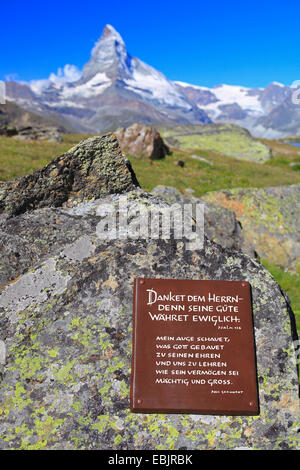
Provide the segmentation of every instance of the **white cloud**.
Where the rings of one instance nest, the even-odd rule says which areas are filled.
[[[33,91],[37,93],[43,93],[51,85],[63,85],[67,83],[71,83],[77,81],[81,76],[81,71],[74,65],[66,64],[63,68],[59,68],[56,74],[55,73],[51,73],[48,79],[31,80],[29,84]]]
[[[29,84],[32,90],[36,93],[41,93],[47,89],[50,85],[51,83],[49,79],[42,79],[38,80],[31,80]]]
[[[74,82],[78,80],[81,76],[81,71],[74,65],[66,64],[63,69],[61,68],[58,69],[57,74],[51,73],[49,77],[50,82],[55,83],[59,83],[61,84]]]
[[[17,81],[19,76],[18,73],[12,73],[5,75],[5,81]]]

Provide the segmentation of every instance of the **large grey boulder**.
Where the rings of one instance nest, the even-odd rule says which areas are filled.
[[[276,264],[287,270],[296,271],[300,264],[300,184],[293,185],[263,188],[237,188],[206,193],[202,198],[207,202],[218,205],[223,208],[233,211],[242,228],[245,242],[243,247],[253,247],[258,255],[260,259]]]
[[[204,226],[205,234],[209,240],[219,244],[225,248],[230,248],[234,250],[241,250],[250,256],[255,257],[255,252],[250,243],[246,243],[245,237],[240,224],[233,210],[224,207],[206,200],[199,198],[193,197],[194,190],[187,188],[183,194],[177,189],[171,186],[157,185],[151,192],[152,195],[160,197],[170,204],[178,204],[182,205],[187,204],[204,204]]]
[[[1,375],[0,380],[0,449],[169,449],[293,449],[297,448],[298,382],[294,345],[296,338],[294,318],[287,298],[269,273],[256,261],[241,252],[224,248],[206,239],[202,250],[187,250],[183,240],[141,239],[100,240],[97,228],[101,218],[99,207],[109,204],[118,209],[123,193],[106,194],[95,200],[79,202],[72,207],[38,208],[10,217],[2,214],[0,239],[10,244],[2,269],[9,273],[1,279],[0,304]],[[133,282],[135,277],[232,280],[249,281],[252,287],[260,409],[260,416],[247,417],[159,414],[132,414],[129,409],[129,387],[130,381]],[[129,209],[145,211],[151,208],[167,207],[164,201],[135,188],[126,194]],[[26,257],[21,250],[22,241],[33,255]],[[20,265],[13,256],[14,244],[19,252]],[[31,220],[33,229],[27,231]]]

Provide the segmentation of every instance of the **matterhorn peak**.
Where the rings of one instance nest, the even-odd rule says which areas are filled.
[[[83,81],[88,81],[99,73],[104,73],[111,78],[117,74],[128,75],[128,68],[130,61],[130,57],[127,51],[125,43],[120,35],[113,26],[107,24],[104,29],[102,35],[93,48],[90,61],[84,66],[82,76]]]
[[[123,39],[116,29],[111,25],[109,24],[107,24],[103,30],[103,31],[102,35],[100,39],[113,39],[121,43],[125,44]]]

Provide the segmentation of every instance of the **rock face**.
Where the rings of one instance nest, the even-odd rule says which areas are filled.
[[[170,204],[180,203],[181,204],[200,203],[204,204],[204,211],[205,219],[204,226],[205,234],[208,239],[220,245],[225,248],[229,248],[235,250],[241,250],[245,252],[250,256],[255,257],[254,251],[250,245],[246,246],[245,241],[240,224],[237,220],[234,212],[219,205],[197,198],[193,196],[193,190],[187,189],[184,194],[181,194],[179,190],[173,187],[159,185],[150,192],[155,196],[158,196],[165,200]]]
[[[204,195],[203,199],[231,210],[235,212],[237,220],[242,224],[245,241],[245,245],[253,247],[260,258],[292,271],[295,270],[300,263],[300,236],[299,232],[300,220],[300,185],[289,185],[291,186],[273,187],[260,189],[256,188],[242,189],[234,189],[222,191],[211,192]]]
[[[170,150],[165,144],[158,131],[153,127],[136,123],[126,128],[120,128],[114,133],[118,139],[123,153],[130,154],[139,158],[162,159],[167,155],[170,154]]]
[[[93,137],[81,142],[77,145],[42,169],[30,175],[10,182],[0,183],[0,213],[5,212],[12,216],[30,210],[43,207],[57,207],[72,201],[80,201],[99,197],[106,194],[126,192],[139,185],[129,161],[123,157],[116,138],[109,135],[101,137]]]
[[[231,124],[205,124],[207,125],[185,126],[177,126],[170,129],[166,129],[161,132],[164,139],[167,144],[186,149],[196,149],[198,148],[222,154],[230,157],[259,163],[263,163],[272,158],[272,154],[271,150],[267,145],[251,136],[251,134],[244,128]]]
[[[117,209],[125,189],[123,183],[118,190],[113,186],[113,194],[108,194],[109,187],[97,195],[100,199],[80,202],[72,207],[41,208],[29,210],[9,218],[2,213],[0,240],[9,249],[4,254],[1,271],[6,271],[0,293],[0,326],[1,354],[0,397],[0,449],[234,449],[239,448],[284,449],[297,447],[298,381],[293,342],[296,338],[293,315],[286,297],[269,273],[257,262],[240,252],[225,248],[206,240],[202,250],[186,250],[183,240],[141,239],[124,238],[105,240],[99,238],[97,228],[100,221],[99,208],[108,203]],[[133,283],[134,277],[240,280],[249,281],[252,287],[260,408],[260,415],[251,417],[210,416],[196,415],[132,414],[129,409]],[[126,193],[129,208],[134,215],[138,206],[145,210],[166,207],[167,203],[136,188],[131,181],[134,188]],[[120,155],[116,146],[115,153],[110,155],[117,173]],[[91,146],[88,142],[80,145],[72,155],[82,154],[82,149]],[[29,256],[24,256],[25,248],[29,250]]]

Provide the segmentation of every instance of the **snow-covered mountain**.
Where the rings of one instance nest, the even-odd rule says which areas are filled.
[[[53,74],[46,80],[35,81],[27,85],[14,83],[14,87],[8,82],[8,96],[22,106],[36,112],[46,114],[50,112],[58,114],[71,122],[72,126],[79,131],[98,132],[139,121],[150,123],[168,124],[179,123],[193,124],[210,122],[208,115],[183,95],[175,83],[171,82],[161,73],[137,58],[131,56],[127,51],[125,43],[119,33],[112,26],[107,25],[92,51],[91,57],[78,77],[77,70],[68,68],[57,76]]]
[[[248,88],[240,86],[222,85],[210,88],[193,85],[177,81],[173,82],[151,66],[130,55],[121,36],[111,25],[107,25],[104,29],[101,37],[93,48],[90,59],[80,72],[75,66],[66,65],[64,69],[46,79],[33,81],[29,83],[7,82],[6,92],[9,98],[28,110],[53,118],[62,123],[67,123],[75,130],[86,132],[99,132],[115,129],[120,126],[127,126],[137,121],[162,125],[183,124],[197,124],[213,122],[232,122],[247,128],[255,135],[270,137],[281,137],[292,133],[300,134],[300,114],[291,101],[293,89],[276,82],[265,88]],[[284,110],[285,122],[277,117],[280,109]]]
[[[277,82],[273,82],[265,88],[250,88],[239,86],[234,86],[225,84],[211,88],[202,87],[180,82],[175,82],[180,91],[193,102],[206,112],[213,122],[229,122],[237,124],[248,129],[256,136],[275,138],[283,137],[289,135],[290,130],[281,127],[279,121],[272,120],[268,117],[276,114],[275,110],[281,108],[284,103],[289,103],[289,108],[294,107],[291,99],[294,89]],[[300,133],[300,118],[297,122],[293,122],[293,133]]]

